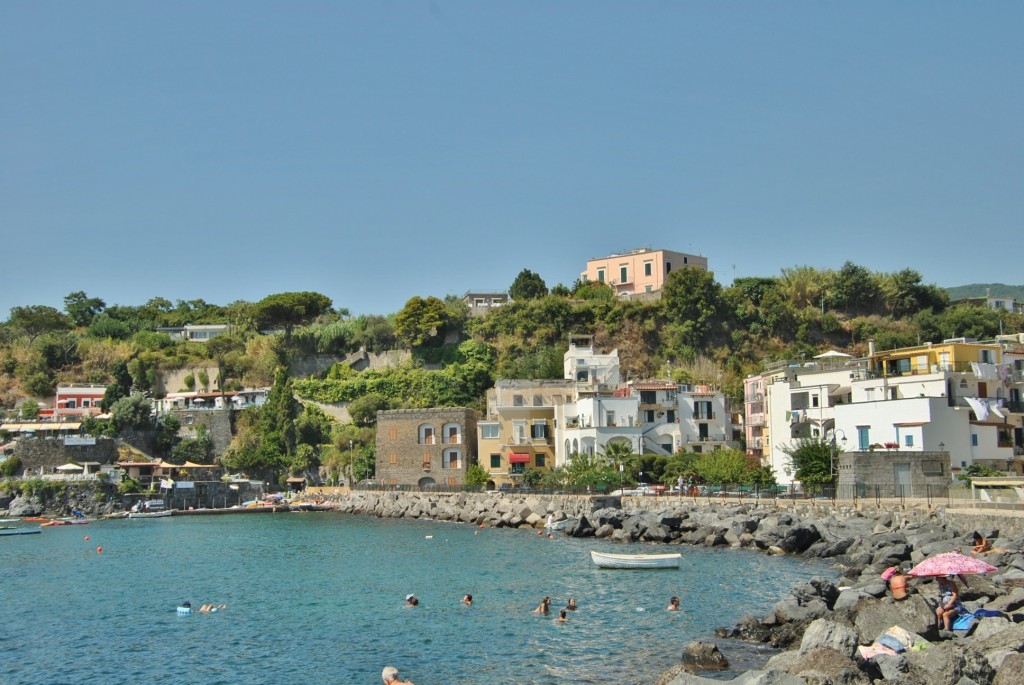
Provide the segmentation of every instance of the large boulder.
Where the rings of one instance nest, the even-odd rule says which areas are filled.
[[[882,634],[892,626],[897,625],[911,632],[926,636],[935,634],[935,614],[932,606],[919,595],[913,595],[904,600],[896,602],[888,598],[863,600],[855,609],[854,625],[865,641],[873,640],[877,636]]]
[[[684,668],[689,671],[718,671],[728,668],[728,661],[720,651],[716,643],[703,641],[692,641],[683,650],[681,661]]]
[[[923,684],[932,685],[957,685],[964,676],[979,683],[991,683],[995,675],[995,670],[981,652],[959,640],[947,640],[931,644],[927,650],[905,652],[910,674]]]
[[[44,510],[42,504],[36,501],[32,501],[20,495],[12,500],[9,506],[7,515],[14,518],[25,517],[33,517],[41,515]]]
[[[788,530],[783,538],[779,543],[780,547],[790,554],[798,554],[803,552],[820,539],[820,532],[812,525],[799,525],[793,527]]]
[[[871,685],[871,678],[861,670],[853,659],[827,647],[820,647],[802,655],[791,668],[790,672],[802,678],[807,682],[816,684]]]
[[[827,618],[820,618],[811,622],[805,630],[798,652],[801,657],[812,651],[821,648],[829,648],[847,657],[852,658],[856,652],[859,642],[859,636],[856,630],[847,625],[841,624]]]

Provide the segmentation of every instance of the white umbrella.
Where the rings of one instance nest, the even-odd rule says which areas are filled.
[[[192,400],[193,403],[203,403],[206,401],[202,398],[198,398],[198,397]]]
[[[79,471],[84,470],[82,466],[72,463],[69,463],[56,467],[56,470],[61,471]]]
[[[824,353],[815,356],[814,358],[817,359],[842,358],[850,358],[852,355],[833,350],[831,350]]]

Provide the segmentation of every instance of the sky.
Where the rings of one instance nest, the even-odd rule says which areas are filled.
[[[1024,220],[1024,2],[761,2],[459,1],[353,2],[4,0],[0,13],[0,321],[13,306],[46,305],[62,309],[64,295],[80,290],[111,305],[141,305],[153,297],[223,304],[289,291],[317,291],[353,314],[393,314],[411,298],[506,290],[524,268],[539,274],[549,286],[574,284],[588,260],[643,246],[703,255],[720,284],[745,276],[776,276],[791,267],[839,268],[847,260],[881,273],[911,268],[937,286],[1024,281],[1020,249]]]

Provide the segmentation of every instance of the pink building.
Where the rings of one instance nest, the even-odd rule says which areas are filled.
[[[55,419],[60,420],[64,417],[81,417],[101,414],[100,405],[105,393],[105,386],[97,385],[85,385],[83,386],[66,386],[57,388],[53,413]]]
[[[659,292],[663,287],[668,274],[674,269],[687,268],[698,268],[706,271],[708,266],[706,257],[665,250],[654,250],[646,248],[639,248],[620,254],[614,254],[601,258],[589,260],[585,271],[581,273],[581,281],[606,283],[615,289],[617,296],[627,300],[634,295]]]

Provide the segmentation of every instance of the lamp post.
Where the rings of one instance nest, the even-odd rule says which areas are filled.
[[[836,459],[838,451],[837,446],[837,433],[841,435],[840,441],[845,449],[847,441],[847,437],[842,429],[832,429],[830,456],[830,478],[832,478],[834,483],[837,476],[837,470]]]

